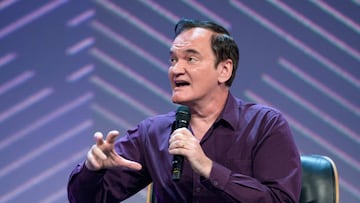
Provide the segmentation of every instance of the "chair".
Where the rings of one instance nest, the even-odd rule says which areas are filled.
[[[300,203],[339,203],[339,186],[338,175],[335,163],[328,157],[320,155],[301,155],[302,174],[302,185],[300,199]]]
[[[302,183],[300,199],[299,203],[339,203],[339,186],[337,169],[335,163],[328,157],[320,155],[301,155],[302,175]],[[147,199],[146,203],[156,203],[155,196],[153,195],[153,191],[152,184],[148,185]]]
[[[147,187],[147,194],[146,203],[156,203],[156,199],[154,194],[153,196],[153,190],[152,183],[150,183]]]

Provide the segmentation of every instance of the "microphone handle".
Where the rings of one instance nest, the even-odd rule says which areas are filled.
[[[175,181],[179,181],[181,177],[182,173],[182,169],[183,165],[184,157],[180,155],[174,155],[172,163],[172,179]]]
[[[189,107],[185,106],[180,106],[177,110],[175,117],[176,117],[175,121],[173,124],[172,129],[173,131],[176,129],[184,127],[187,128],[189,124],[191,117],[190,111]],[[174,155],[172,163],[172,179],[175,181],[179,181],[181,177],[182,173],[184,158],[182,155]]]

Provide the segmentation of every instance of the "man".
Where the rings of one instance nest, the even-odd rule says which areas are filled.
[[[134,194],[152,182],[156,198],[158,203],[183,202],[241,202],[246,203],[257,202],[298,202],[301,188],[301,168],[299,155],[289,127],[285,119],[277,110],[261,105],[245,103],[231,94],[229,89],[234,79],[239,57],[238,47],[228,31],[215,23],[183,19],[179,21],[175,28],[175,38],[170,50],[170,59],[169,78],[172,89],[172,102],[190,107],[191,117],[189,129],[185,128],[171,129],[175,118],[175,111],[146,119],[139,123],[137,127],[115,141],[119,133],[115,131],[110,131],[104,141],[101,133],[95,133],[96,143],[89,151],[85,163],[79,165],[72,173],[68,187],[68,195],[70,202],[118,202]],[[173,155],[180,155],[184,157],[182,177],[179,181],[173,181],[171,172]]]

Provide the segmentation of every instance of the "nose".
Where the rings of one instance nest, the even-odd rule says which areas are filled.
[[[173,87],[175,85],[174,82],[176,78],[184,74],[185,70],[183,65],[177,61],[176,63],[172,63],[169,68],[168,71],[168,77]]]
[[[171,64],[169,69],[169,73],[175,75],[181,74],[185,72],[185,67],[183,63],[180,60],[175,63]]]

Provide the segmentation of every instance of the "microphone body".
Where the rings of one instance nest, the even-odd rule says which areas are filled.
[[[185,127],[187,128],[189,124],[191,117],[190,111],[188,107],[186,106],[179,106],[176,113],[175,129]],[[183,164],[184,158],[182,155],[174,155],[172,163],[172,179],[175,181],[179,181],[181,177],[182,173]]]

